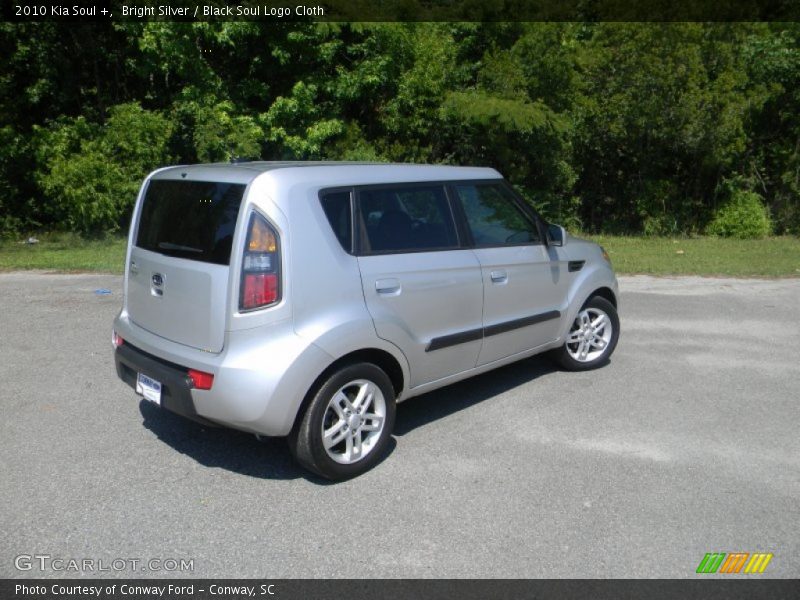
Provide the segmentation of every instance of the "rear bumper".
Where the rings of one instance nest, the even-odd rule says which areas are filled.
[[[168,387],[169,399],[162,390],[162,405],[168,410],[208,425],[214,424],[269,436],[284,436],[289,434],[306,393],[316,378],[334,359],[307,339],[296,334],[290,320],[266,326],[228,332],[223,353],[214,354],[187,347],[151,333],[132,322],[123,310],[114,322],[114,329],[126,342],[114,351],[117,372],[126,384],[135,386],[137,372],[142,372]],[[195,389],[186,381],[189,368],[214,374],[212,390]]]
[[[191,394],[192,382],[187,373],[186,369],[148,354],[138,349],[126,342],[115,349],[114,357],[117,374],[125,383],[135,389],[138,373],[140,372],[162,383],[161,406],[170,411],[204,425],[218,427],[219,425],[198,415]]]

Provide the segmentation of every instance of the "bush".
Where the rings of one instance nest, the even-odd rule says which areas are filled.
[[[186,108],[194,110],[194,146],[198,159],[202,162],[230,161],[235,158],[256,159],[261,157],[261,143],[265,133],[252,117],[236,114],[232,102],[224,101],[216,104],[200,105],[193,103]]]
[[[767,210],[760,195],[754,192],[741,190],[736,190],[731,193],[731,199],[718,209],[706,230],[707,234],[725,237],[733,237],[741,239],[762,238],[768,236],[772,230],[772,224]]]
[[[37,182],[48,201],[48,213],[58,229],[74,231],[87,236],[117,231],[124,227],[133,207],[140,182],[147,172],[168,162],[167,145],[171,132],[170,122],[158,113],[143,110],[136,102],[112,107],[107,122],[101,126],[88,123],[82,118],[60,121],[49,128],[39,130],[37,143],[39,167]]]

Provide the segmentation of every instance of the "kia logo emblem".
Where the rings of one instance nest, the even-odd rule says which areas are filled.
[[[155,287],[160,287],[163,285],[164,279],[162,274],[158,273],[154,273],[152,276],[152,282]]]

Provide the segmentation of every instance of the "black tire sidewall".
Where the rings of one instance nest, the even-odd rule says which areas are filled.
[[[302,420],[293,445],[293,453],[298,461],[307,468],[326,478],[333,480],[342,480],[354,477],[370,469],[382,459],[388,447],[393,429],[396,412],[395,393],[390,379],[382,369],[371,363],[357,363],[343,367],[331,374],[314,395]],[[386,403],[386,415],[383,430],[375,447],[362,459],[355,463],[347,465],[338,463],[329,457],[323,445],[321,432],[323,419],[331,398],[342,386],[356,379],[368,380],[375,384],[382,392]]]

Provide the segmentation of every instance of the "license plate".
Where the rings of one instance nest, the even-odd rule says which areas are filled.
[[[147,376],[142,373],[138,373],[135,391],[146,399],[156,404],[160,405],[161,401],[161,383]]]

